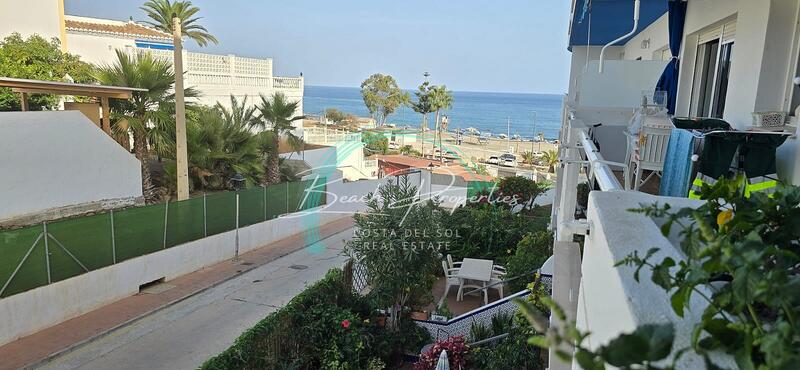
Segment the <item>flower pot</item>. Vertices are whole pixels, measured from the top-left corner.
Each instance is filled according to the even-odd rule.
[[[424,311],[412,311],[410,317],[412,318],[410,319],[419,320],[428,320],[428,313]]]

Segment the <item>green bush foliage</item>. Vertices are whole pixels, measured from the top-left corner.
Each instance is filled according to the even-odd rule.
[[[341,270],[333,269],[321,280],[296,296],[286,306],[271,314],[241,335],[231,347],[204,363],[202,369],[243,369],[288,368],[365,369],[380,363],[392,363],[402,351],[417,351],[429,338],[426,332],[409,322],[402,322],[400,334],[390,333],[383,326],[378,326],[371,300],[353,293]]]
[[[509,282],[510,292],[516,292],[525,289],[528,284],[534,281],[535,275],[534,271],[540,268],[545,261],[553,254],[553,235],[548,231],[539,231],[534,233],[526,235],[517,245],[516,251],[514,255],[508,258],[506,265],[508,276],[511,277],[523,276]]]

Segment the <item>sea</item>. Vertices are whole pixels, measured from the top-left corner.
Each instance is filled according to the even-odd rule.
[[[541,132],[547,140],[558,139],[560,127],[563,95],[553,94],[471,92],[453,91],[453,108],[444,112],[449,118],[448,130],[465,129],[472,126],[484,133],[490,133],[495,137],[500,134],[518,135],[523,138],[531,139]],[[341,111],[368,118],[369,113],[363,102],[359,88],[315,86],[305,85],[303,108],[305,114],[316,116],[328,108],[335,108]],[[418,129],[423,117],[408,107],[401,107],[397,112],[389,117],[388,122],[395,124],[399,127],[408,126]],[[433,114],[428,121],[433,122]],[[409,91],[414,99],[413,91]],[[428,127],[434,126],[430,122]]]

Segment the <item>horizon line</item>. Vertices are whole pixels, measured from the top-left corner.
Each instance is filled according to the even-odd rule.
[[[562,95],[566,92],[553,93],[539,92],[520,92],[498,91],[490,91],[468,90],[450,90],[454,92],[471,93],[483,93],[506,94],[512,94],[535,95]],[[330,85],[308,84],[305,86],[316,87],[345,88],[361,89],[359,86],[352,86]],[[418,88],[400,88],[407,91],[413,91]]]

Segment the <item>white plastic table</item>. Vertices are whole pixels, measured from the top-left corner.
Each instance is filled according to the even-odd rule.
[[[487,283],[489,283],[491,279],[493,267],[493,260],[465,258],[462,262],[459,272],[456,276],[462,281],[462,287],[465,279],[466,280],[480,281],[483,288],[484,304],[488,304],[488,292],[486,288]]]
[[[464,279],[475,280],[485,282],[489,282],[491,278],[493,266],[493,260],[466,258],[463,260],[457,277]]]

